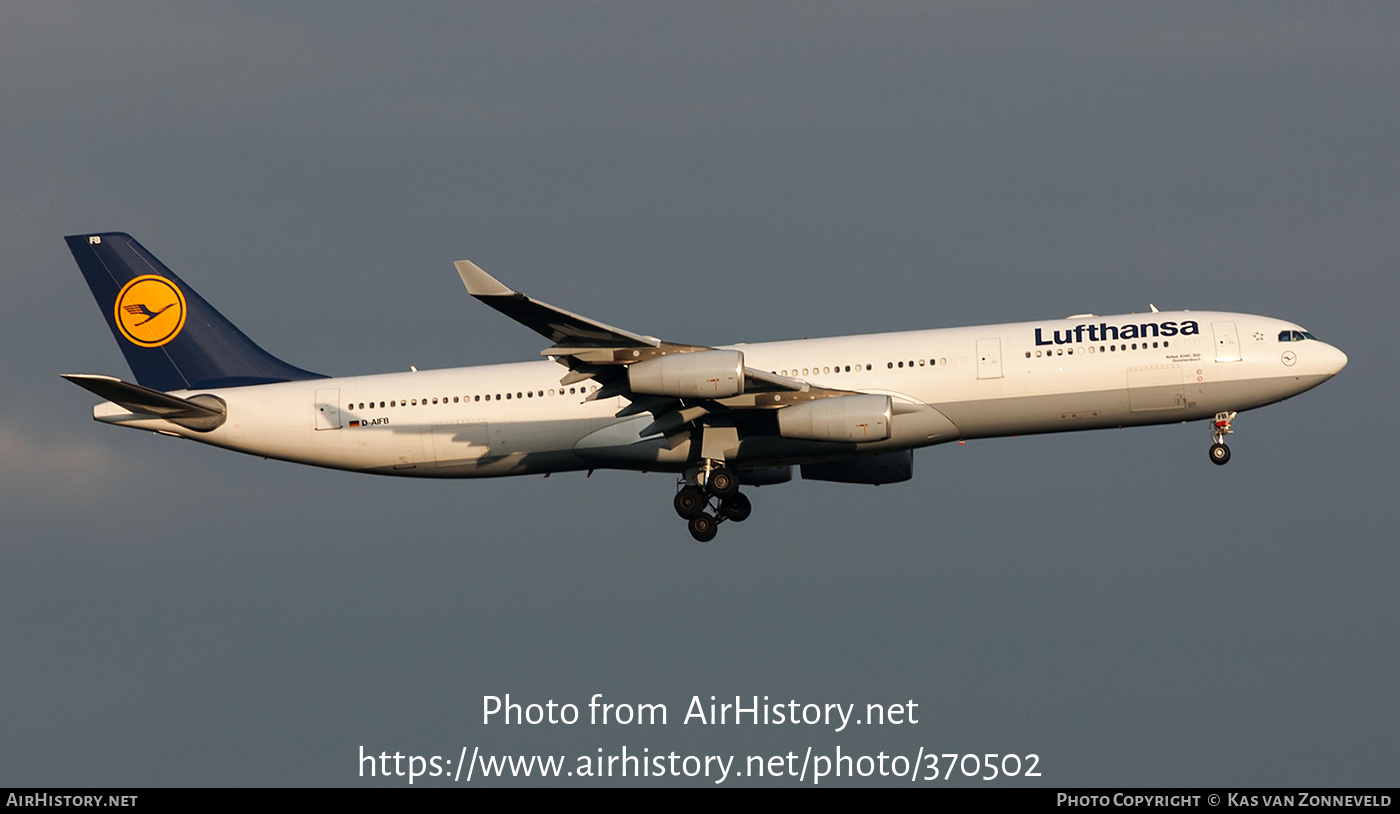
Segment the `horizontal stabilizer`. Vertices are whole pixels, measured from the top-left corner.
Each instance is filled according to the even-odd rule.
[[[131,412],[166,419],[183,426],[202,431],[213,429],[223,423],[227,412],[222,401],[215,396],[201,395],[189,400],[107,376],[88,374],[61,374],[63,378]]]

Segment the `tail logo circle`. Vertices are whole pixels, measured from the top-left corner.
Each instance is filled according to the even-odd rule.
[[[123,286],[117,296],[115,306],[115,321],[123,336],[135,345],[152,348],[167,344],[179,335],[185,323],[187,309],[183,294],[173,282],[159,275],[143,275],[133,279]]]

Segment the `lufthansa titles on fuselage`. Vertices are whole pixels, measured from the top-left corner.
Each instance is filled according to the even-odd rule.
[[[1053,330],[1053,338],[1044,338],[1042,328],[1035,328],[1035,345],[1040,346],[1129,339],[1163,336],[1168,337],[1179,335],[1196,335],[1200,333],[1199,324],[1195,320],[1152,322],[1122,325],[1110,325],[1104,322],[1098,324],[1078,325],[1065,330]]]

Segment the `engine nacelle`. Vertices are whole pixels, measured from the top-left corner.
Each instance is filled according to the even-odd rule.
[[[801,467],[802,479],[843,483],[876,485],[906,481],[912,478],[913,450],[907,450],[822,464],[805,464]]]
[[[663,356],[629,365],[627,370],[630,389],[637,393],[670,396],[680,398],[726,398],[742,394],[744,390],[744,358],[742,352],[733,350],[709,350]]]
[[[779,434],[785,438],[824,441],[859,443],[886,440],[891,434],[892,401],[889,396],[866,394],[852,395],[819,399],[782,408],[777,411]]]

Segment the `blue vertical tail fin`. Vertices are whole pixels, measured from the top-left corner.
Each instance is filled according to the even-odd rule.
[[[265,352],[129,235],[116,232],[67,236],[65,239],[139,385],[161,391],[222,387],[321,378],[325,377],[288,364]]]

